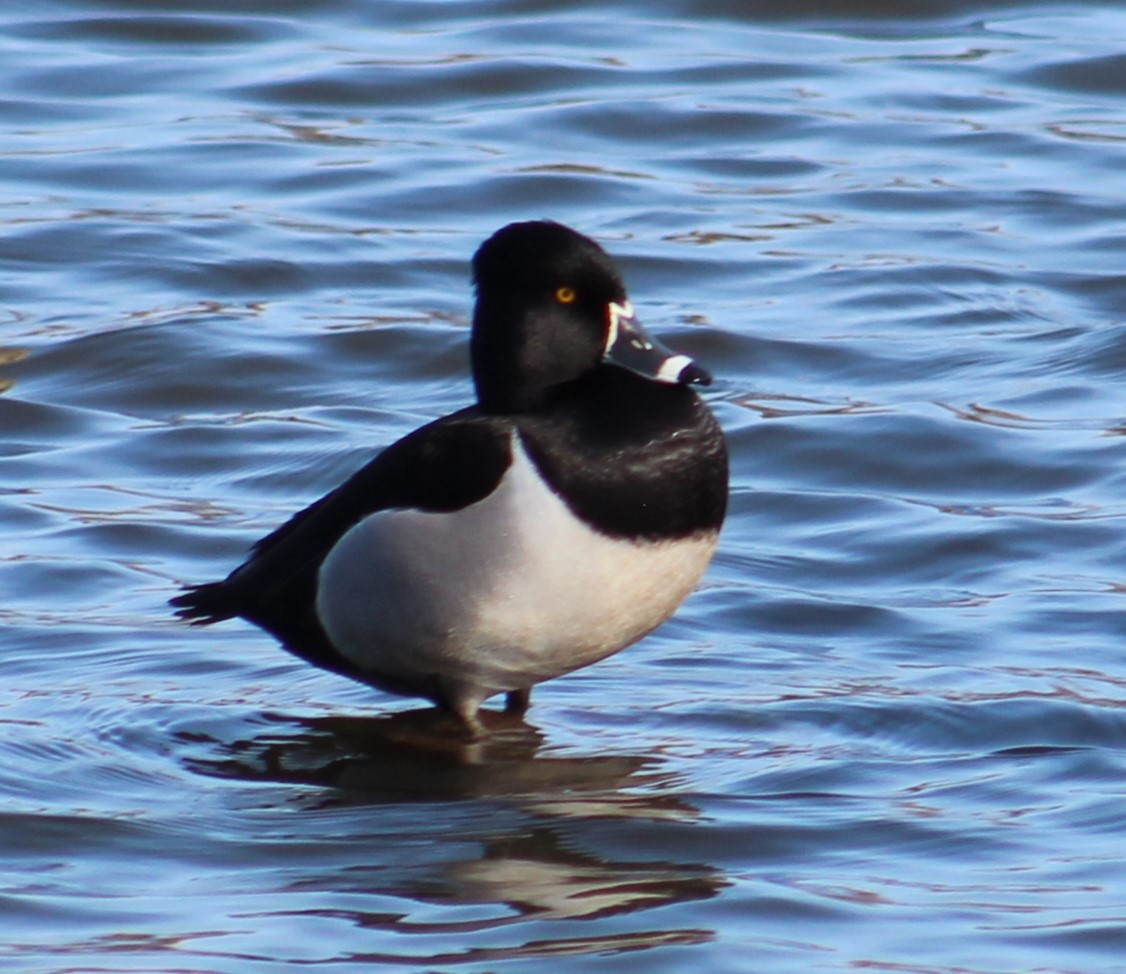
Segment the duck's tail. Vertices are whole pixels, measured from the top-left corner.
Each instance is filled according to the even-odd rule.
[[[240,614],[232,587],[227,581],[221,581],[189,586],[179,595],[169,600],[169,604],[175,607],[177,616],[194,625],[207,625],[229,619]]]

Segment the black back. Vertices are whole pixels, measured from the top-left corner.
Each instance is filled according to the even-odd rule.
[[[315,615],[318,570],[329,552],[349,529],[372,512],[397,508],[438,512],[458,510],[484,498],[496,487],[511,461],[509,425],[483,415],[472,407],[426,425],[394,443],[342,484],[255,544],[247,561],[222,581],[191,587],[171,601],[180,616],[204,625],[241,615],[275,635],[293,652],[322,667],[356,676],[347,660],[338,657]]]

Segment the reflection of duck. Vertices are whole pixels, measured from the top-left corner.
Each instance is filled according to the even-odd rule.
[[[27,357],[29,350],[22,348],[8,348],[0,347],[0,366],[17,363]],[[6,392],[14,386],[15,380],[0,376],[0,393]]]
[[[717,422],[689,385],[711,381],[700,367],[649,338],[635,318],[620,276],[607,254],[592,240],[553,222],[508,225],[483,244],[473,260],[477,297],[470,347],[478,404],[431,423],[398,441],[342,485],[257,544],[249,560],[223,581],[191,588],[173,601],[182,616],[201,624],[242,616],[277,636],[287,648],[311,662],[388,691],[431,699],[477,734],[479,706],[493,694],[505,693],[510,710],[523,712],[535,684],[599,660],[644,636],[667,618],[692,590],[712,555],[727,503],[727,454]]]
[[[337,789],[325,801],[340,800],[342,791],[368,802],[436,801],[481,798],[517,799],[524,805],[559,803],[558,815],[566,815],[565,803],[572,799],[586,815],[603,800],[608,804],[607,815],[693,819],[692,809],[667,796],[617,793],[623,787],[659,786],[668,777],[656,771],[654,758],[627,755],[564,755],[542,751],[543,733],[516,715],[486,711],[480,715],[490,734],[474,740],[445,735],[446,719],[439,711],[421,708],[372,718],[332,717],[298,720],[279,718],[279,732],[226,744],[195,734],[185,737],[185,743],[206,745],[208,753],[189,762],[194,769],[206,774],[240,780],[304,783]],[[616,812],[615,799],[627,810]],[[646,800],[651,801],[651,817],[646,811]],[[214,757],[216,747],[223,757]]]
[[[324,718],[298,721],[276,718],[276,729],[249,740],[220,743],[195,731],[181,733],[184,746],[206,751],[189,762],[197,772],[243,781],[303,783],[334,787],[318,796],[318,806],[331,807],[363,805],[398,808],[415,803],[436,803],[434,812],[408,815],[413,827],[404,829],[402,816],[394,812],[399,840],[423,852],[393,858],[377,870],[352,872],[347,888],[439,905],[501,907],[449,920],[418,920],[390,914],[355,913],[355,924],[415,933],[466,932],[510,925],[532,917],[539,919],[593,919],[715,896],[727,882],[712,866],[675,861],[675,836],[667,831],[694,827],[695,808],[667,790],[673,780],[653,758],[633,755],[563,755],[542,747],[543,734],[513,715],[482,713],[490,734],[473,742],[443,734],[443,717],[434,710],[417,710],[374,718]],[[663,929],[607,935],[592,930],[579,952],[693,942],[710,937],[709,931]],[[620,848],[625,832],[636,842],[663,849],[657,861],[630,861],[604,850]],[[658,829],[661,833],[642,839],[638,829]]]
[[[574,918],[591,919],[691,900],[711,898],[724,885],[713,868],[656,862],[608,862],[590,854],[572,850],[558,831],[543,826],[516,837],[506,837],[488,841],[480,858],[453,863],[445,870],[443,885],[430,891],[426,898],[433,902],[481,903],[504,902],[525,916],[533,914],[553,919]]]

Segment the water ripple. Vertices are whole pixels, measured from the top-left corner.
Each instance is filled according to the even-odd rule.
[[[928,970],[1113,970],[1122,953],[1123,607],[1123,306],[1123,15],[1114,3],[836,3],[766,10],[722,0],[662,5],[496,0],[471,5],[267,0],[246,13],[209,0],[62,0],[1,15],[0,259],[9,271],[0,303],[0,625],[0,833],[4,838],[0,958],[28,974],[66,970],[238,972],[296,966],[523,970],[547,957],[562,970]],[[249,544],[409,429],[470,401],[465,364],[472,248],[506,220],[550,215],[595,235],[619,258],[646,323],[718,373],[708,397],[730,436],[733,510],[706,583],[675,619],[630,652],[541,689],[527,725],[495,716],[495,736],[481,746],[452,743],[427,715],[304,666],[247,626],[188,631],[166,614],[174,586],[229,571]]]

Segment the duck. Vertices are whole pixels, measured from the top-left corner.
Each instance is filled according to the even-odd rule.
[[[476,402],[422,426],[385,448],[351,477],[253,545],[246,560],[222,580],[185,587],[171,602],[180,618],[198,626],[241,617],[275,637],[285,649],[312,664],[394,695],[423,698],[449,714],[469,737],[485,733],[479,711],[487,699],[503,693],[505,712],[523,716],[536,685],[597,662],[638,641],[668,619],[698,584],[717,546],[728,498],[728,453],[720,425],[695,389],[712,381],[702,366],[651,337],[636,316],[620,272],[607,252],[591,238],[552,220],[509,223],[481,244],[471,261],[476,297],[468,345]]]

